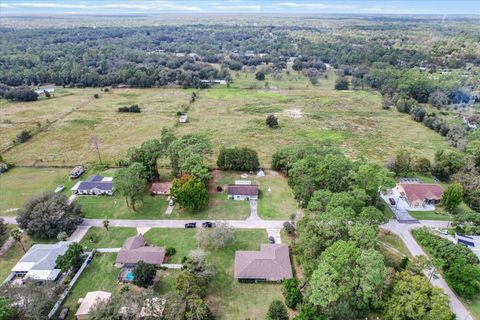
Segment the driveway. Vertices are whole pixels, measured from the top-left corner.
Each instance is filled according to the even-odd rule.
[[[257,200],[251,200],[249,201],[250,205],[250,215],[247,219],[247,221],[256,220],[260,220],[262,219],[258,216],[257,205]]]
[[[267,229],[268,238],[269,237],[273,237],[275,239],[275,243],[277,244],[281,244],[282,243],[281,236],[280,231],[281,233],[281,229]]]
[[[412,217],[405,208],[404,204],[403,203],[404,201],[394,194],[380,194],[381,197],[392,211],[395,215],[398,222],[405,223],[418,223],[418,220]],[[395,201],[395,205],[391,205],[389,201],[389,198],[393,198]]]
[[[417,228],[425,226],[433,228],[446,228],[450,222],[446,221],[435,221],[423,220],[416,224],[402,224],[395,220],[391,220],[386,224],[380,226],[380,227],[393,233],[399,236],[413,256],[423,255],[426,256],[425,253],[415,240],[411,233],[411,230]],[[433,285],[440,288],[449,296],[450,302],[450,307],[456,315],[457,319],[466,320],[473,320],[473,318],[468,311],[448,285],[440,274],[437,279],[432,278],[430,281]]]
[[[88,231],[90,228],[90,226],[79,226],[70,236],[68,239],[68,241],[73,241],[79,243]]]

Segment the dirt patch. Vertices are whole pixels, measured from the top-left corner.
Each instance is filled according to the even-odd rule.
[[[222,173],[222,170],[216,169],[215,169],[211,171],[212,178],[209,183],[209,194],[214,194],[218,192],[217,189],[217,184],[220,177]]]
[[[284,111],[284,114],[289,117],[294,118],[302,118],[304,114],[301,110],[297,109],[288,109]]]

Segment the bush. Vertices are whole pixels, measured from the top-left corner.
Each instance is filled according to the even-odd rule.
[[[277,128],[278,126],[278,118],[274,115],[268,115],[266,119],[266,124],[271,128]]]
[[[467,264],[464,259],[459,259],[461,260],[454,261],[450,267],[445,273],[446,280],[453,290],[460,295],[468,298],[472,298],[480,293],[480,269],[479,265]]]
[[[32,135],[31,135],[30,131],[26,130],[24,130],[19,134],[17,135],[15,141],[14,139],[14,143],[22,143],[27,142],[30,138],[31,140]]]
[[[343,77],[338,78],[335,82],[335,89],[338,90],[348,90],[349,88],[349,83],[348,79],[342,76]]]
[[[134,104],[136,105],[131,105],[130,107],[124,106],[126,107],[120,107],[118,108],[118,112],[123,113],[140,113],[141,111],[141,110],[138,105]]]
[[[265,80],[265,73],[262,71],[258,71],[255,76],[256,79],[261,81]]]
[[[283,281],[283,285],[282,292],[285,298],[285,303],[289,308],[294,309],[301,303],[302,299],[302,295],[300,291],[299,286],[298,279],[294,278],[290,279],[287,279]]]
[[[96,99],[100,98],[99,97],[99,94],[97,93],[96,93],[92,96]]]
[[[295,230],[295,228],[292,223],[291,223],[287,221],[285,223],[284,221],[283,227],[286,233],[287,232],[288,234],[292,234]]]
[[[166,255],[169,257],[173,256],[174,254],[175,256],[176,250],[176,249],[172,247],[168,247],[166,250]]]
[[[17,87],[19,88],[14,88],[5,92],[4,94],[4,98],[8,100],[22,101],[26,102],[31,101],[36,101],[38,98],[38,94],[34,91],[31,89],[27,87]]]

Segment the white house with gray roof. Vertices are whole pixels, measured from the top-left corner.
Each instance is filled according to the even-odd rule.
[[[61,274],[61,270],[57,268],[56,263],[57,258],[65,253],[72,242],[68,241],[62,241],[55,244],[34,244],[12,269],[12,273],[17,276],[23,276],[24,279],[44,280],[50,280],[54,281],[58,279],[59,275]]]

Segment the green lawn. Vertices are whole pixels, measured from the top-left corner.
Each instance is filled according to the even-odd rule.
[[[116,248],[121,247],[126,239],[137,234],[137,230],[134,228],[114,227],[110,227],[108,231],[102,227],[93,227],[89,229],[89,230],[80,243],[85,246],[90,250],[94,248]]]
[[[380,252],[384,255],[385,259],[386,265],[392,267],[398,267],[400,263],[404,256],[411,258],[411,255],[407,248],[399,237],[392,233],[385,232],[384,230],[380,229],[378,235],[378,240]]]
[[[467,308],[470,312],[474,319],[479,320],[480,320],[480,296],[475,297],[477,298],[471,299],[466,299],[462,298],[461,300],[462,302]]]
[[[0,215],[9,216],[16,215],[16,211],[7,211],[10,209],[20,208],[24,205],[25,201],[33,195],[45,191],[53,191],[57,185],[63,184],[68,177],[69,169],[64,169],[50,168],[46,169],[36,168],[14,168],[0,175]]]
[[[413,217],[419,220],[429,220],[446,221],[450,220],[450,217],[446,214],[444,213],[442,214],[437,211],[409,211],[409,214]]]
[[[159,246],[170,247],[174,247],[176,250],[176,254],[170,258],[168,262],[173,263],[180,263],[183,257],[187,255],[190,251],[197,248],[197,241],[195,237],[196,230],[192,229],[178,229],[158,228],[154,228],[145,233],[145,239],[147,243]]]
[[[292,191],[287,182],[287,179],[274,171],[274,175],[268,174],[264,177],[257,178],[256,180],[260,187],[260,197],[258,203],[258,213],[261,218],[265,219],[288,220],[292,214],[298,210],[298,205],[295,199]]]
[[[77,196],[76,201],[82,206],[82,210],[86,218],[97,218],[102,219],[106,218],[111,219],[164,219],[165,214],[164,213],[168,204],[166,198],[162,197],[154,197],[149,195],[145,195],[143,204],[137,204],[137,211],[134,211],[126,205],[125,198],[121,196],[117,193],[112,196]]]

